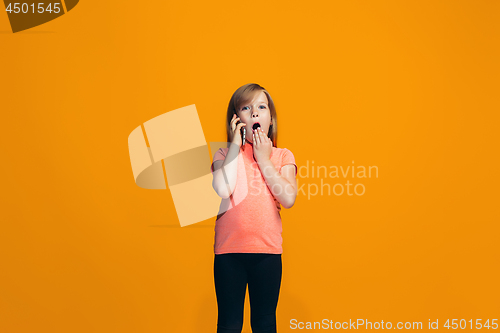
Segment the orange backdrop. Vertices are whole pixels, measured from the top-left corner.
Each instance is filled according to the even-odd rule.
[[[134,183],[126,139],[132,130],[152,117],[195,103],[207,141],[225,141],[224,116],[231,94],[241,85],[255,81],[269,90],[277,105],[279,121],[279,147],[292,150],[298,166],[378,166],[378,177],[323,179],[330,184],[363,183],[364,195],[311,195],[322,179],[302,176],[298,181],[302,188],[292,209],[283,210],[283,278],[277,313],[279,332],[293,331],[289,322],[364,320],[375,322],[422,322],[425,331],[430,318],[442,327],[447,319],[491,319],[500,317],[500,280],[498,143],[500,2],[492,1],[347,2],[335,1],[251,1],[146,2],[86,0],[61,18],[13,35],[5,12],[0,12],[1,78],[1,145],[0,332],[216,332],[217,309],[213,279],[214,218],[181,229],[169,190],[144,190]],[[249,303],[246,299],[244,332],[250,332]]]

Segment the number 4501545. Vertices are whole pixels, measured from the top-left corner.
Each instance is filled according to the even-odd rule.
[[[24,3],[9,3],[6,9],[7,12],[12,13],[42,13],[46,12],[53,13],[60,13],[61,9],[59,5],[61,3],[50,3],[46,4],[42,3],[37,3],[37,6],[35,6],[35,3],[30,4]]]
[[[452,319],[451,322],[451,326],[450,324],[450,320],[449,318],[443,326],[449,329],[459,329],[457,328],[463,329],[467,328],[469,322],[470,324],[470,329],[479,329],[483,328],[492,329],[496,329],[498,328],[497,319],[491,319],[491,323],[490,324],[490,319],[487,319],[485,323],[481,323],[482,319],[476,319],[475,322],[475,328],[473,325],[473,321],[472,319],[468,321],[464,319],[461,319],[458,323],[458,319]]]

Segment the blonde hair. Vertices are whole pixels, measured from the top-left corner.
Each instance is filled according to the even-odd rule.
[[[241,106],[251,101],[258,92],[263,91],[268,99],[268,104],[270,112],[271,118],[271,124],[268,132],[268,136],[271,140],[274,147],[277,147],[277,115],[274,103],[268,91],[263,87],[255,83],[249,83],[238,88],[233,94],[230,100],[227,111],[226,122],[226,128],[228,147],[229,147],[231,129],[230,124],[233,114],[237,114],[237,112]]]

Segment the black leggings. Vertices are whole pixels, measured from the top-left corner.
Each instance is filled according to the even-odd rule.
[[[282,267],[281,254],[251,253],[229,253],[227,254],[216,254],[214,261],[214,277],[218,309],[217,333],[240,333],[243,325],[245,294],[248,282],[251,315],[251,325],[253,333],[277,333],[276,313],[282,274]]]

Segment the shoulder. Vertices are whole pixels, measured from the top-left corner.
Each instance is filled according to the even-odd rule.
[[[289,149],[285,148],[280,148],[278,153],[280,162],[282,166],[286,165],[287,164],[296,164],[294,154]]]
[[[279,148],[273,147],[273,153],[275,153],[279,155],[280,156],[293,156],[293,154],[289,149],[285,148]]]
[[[286,150],[288,149],[284,148],[272,147],[272,151],[277,153],[281,154]]]

